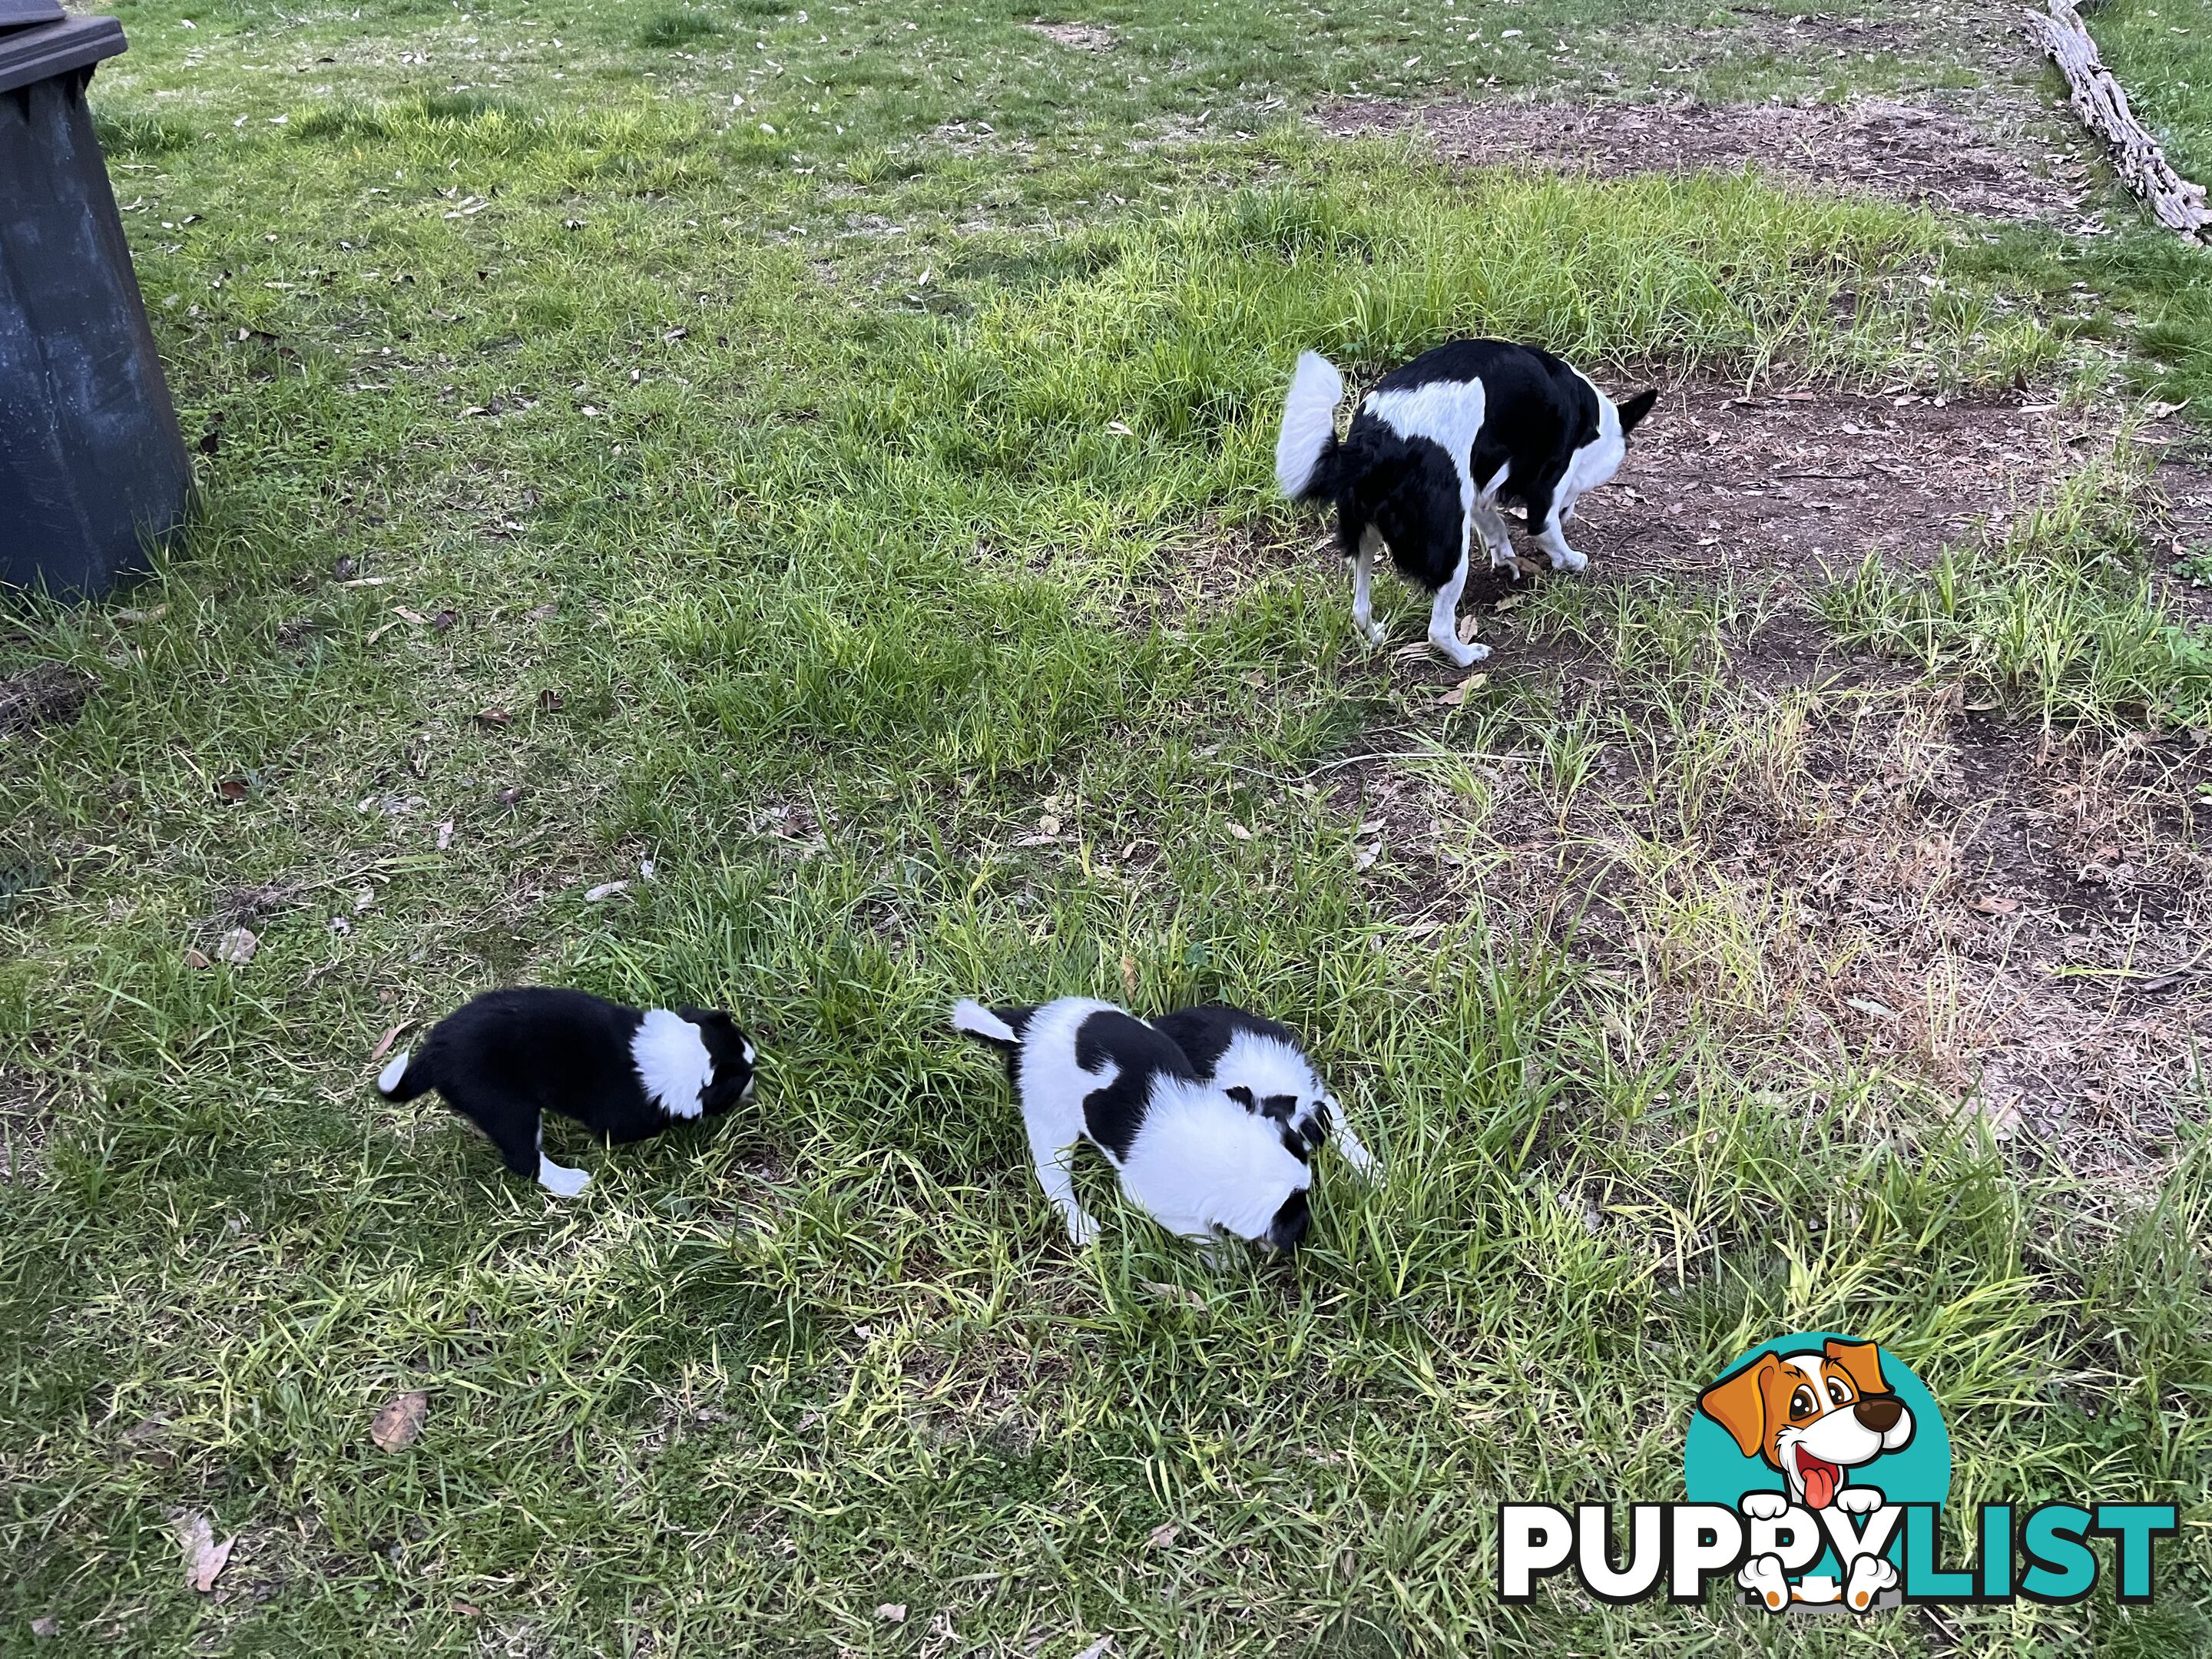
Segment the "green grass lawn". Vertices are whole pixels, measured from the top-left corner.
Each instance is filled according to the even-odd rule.
[[[1922,574],[1838,571],[1818,607],[1904,701],[1759,688],[1730,666],[1782,603],[1751,583],[1559,582],[1486,624],[1494,671],[1451,707],[1441,669],[1355,649],[1322,527],[1270,500],[1273,423],[1300,347],[1368,374],[1457,331],[1539,338],[1620,386],[1661,375],[1989,394],[2021,376],[2087,398],[2110,381],[2205,394],[2199,270],[2151,238],[1978,237],[1904,208],[1781,192],[1752,177],[1597,180],[1441,170],[1407,148],[1328,141],[1297,118],[1328,97],[1485,90],[1764,98],[1974,82],[1940,27],[1896,55],[1791,53],[1752,12],[1561,0],[1306,9],[1122,1],[1066,19],[1111,31],[1106,50],[1060,45],[1005,8],[384,4],[305,12],[162,0],[123,9],[133,50],[94,83],[118,198],[207,501],[188,548],[114,603],[11,612],[0,674],[58,662],[94,688],[78,718],[7,736],[0,781],[0,1347],[8,1652],[1079,1655],[1110,1635],[1121,1654],[2181,1654],[2206,1649],[2212,1152],[2192,1098],[2126,1182],[2102,1182],[1982,1125],[1955,1038],[1966,991],[1929,979],[1892,1048],[1809,1023],[1863,948],[1721,846],[1748,813],[1808,845],[1915,846],[1917,806],[1871,819],[1851,781],[1912,774],[1904,737],[1970,682],[2021,733],[2051,716],[2114,744],[2204,723],[2205,642],[2145,576],[2126,457],[2087,468],[2025,529]],[[1784,1632],[1734,1610],[1498,1603],[1490,1534],[1502,1497],[1676,1496],[1691,1401],[1722,1363],[1776,1332],[1832,1327],[1880,1340],[1929,1379],[1951,1425],[1957,1503],[2091,1494],[2182,1504],[2159,1607],[1946,1610]],[[1001,1067],[945,1030],[950,1000],[1079,993],[1152,1008],[1221,995],[1298,1024],[1391,1175],[1371,1193],[1323,1165],[1313,1242],[1295,1265],[1207,1267],[1126,1214],[1079,1256],[1033,1188]],[[550,1203],[429,1099],[391,1109],[368,1086],[379,1036],[515,980],[734,1008],[766,1051],[757,1110],[617,1153],[549,1132],[591,1191]],[[1638,921],[1595,949],[1572,872],[1601,842]],[[185,1588],[173,1523],[196,1511],[238,1544],[212,1597]],[[1349,787],[1380,754],[1420,808],[1381,836]],[[386,1454],[368,1425],[395,1391],[429,1394],[421,1442]],[[1394,648],[1416,641],[1424,604],[1383,583]]]

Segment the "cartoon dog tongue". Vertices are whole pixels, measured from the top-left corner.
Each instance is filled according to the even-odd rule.
[[[1840,1483],[1841,1471],[1836,1466],[1800,1452],[1800,1472],[1804,1481],[1807,1508],[1815,1511],[1828,1508]]]

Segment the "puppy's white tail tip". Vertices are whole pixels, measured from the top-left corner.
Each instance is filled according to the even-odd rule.
[[[1310,487],[1316,467],[1334,441],[1334,414],[1343,394],[1343,381],[1337,369],[1318,353],[1310,350],[1300,353],[1287,397],[1277,447],[1276,465],[1278,483],[1285,496],[1301,499]]]
[[[389,1097],[398,1085],[407,1071],[410,1057],[410,1051],[402,1051],[392,1058],[378,1075],[375,1085],[380,1092]]]
[[[956,1030],[1000,1045],[1012,1046],[1018,1044],[1020,1036],[1012,1026],[990,1010],[972,999],[961,999],[955,1004],[951,1016],[951,1024]]]

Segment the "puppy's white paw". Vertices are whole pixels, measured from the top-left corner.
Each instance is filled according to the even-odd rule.
[[[1355,623],[1356,630],[1369,646],[1378,646],[1383,643],[1387,637],[1387,627],[1380,622],[1370,621],[1364,624]]]
[[[1066,1231],[1072,1246],[1079,1250],[1086,1248],[1097,1237],[1099,1231],[1097,1223],[1085,1212],[1077,1209],[1069,1213],[1066,1220]]]
[[[1834,1492],[1830,1506],[1852,1515],[1863,1515],[1870,1513],[1882,1506],[1883,1496],[1879,1488],[1865,1486],[1847,1486]]]
[[[540,1184],[549,1192],[563,1198],[573,1198],[584,1191],[590,1184],[590,1176],[584,1170],[558,1165],[541,1155],[538,1178]]]
[[[1899,1583],[1899,1573],[1895,1564],[1881,1556],[1863,1556],[1853,1563],[1847,1582],[1845,1600],[1853,1611],[1866,1611],[1880,1592],[1894,1587]]]
[[[1758,1595],[1770,1612],[1779,1613],[1790,1604],[1790,1593],[1779,1558],[1771,1553],[1754,1557],[1739,1571],[1736,1581],[1741,1588]]]
[[[1762,1520],[1779,1519],[1790,1506],[1785,1494],[1769,1492],[1753,1492],[1744,1494],[1740,1506],[1742,1513],[1749,1518]]]
[[[1452,640],[1436,639],[1432,636],[1431,643],[1439,653],[1459,667],[1468,667],[1485,659],[1491,654],[1490,648],[1479,643],[1470,643]]]

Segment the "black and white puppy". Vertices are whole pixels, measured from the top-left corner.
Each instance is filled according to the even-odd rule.
[[[1330,1140],[1354,1172],[1370,1182],[1382,1179],[1382,1170],[1350,1127],[1342,1106],[1330,1092],[1294,1033],[1277,1022],[1226,1005],[1201,1005],[1155,1018],[1150,1023],[1178,1045],[1201,1079],[1301,1139],[1310,1148]]]
[[[678,1121],[718,1114],[753,1096],[756,1049],[728,1014],[690,1008],[639,1010],[571,989],[517,988],[483,993],[439,1022],[413,1054],[401,1052],[380,1073],[376,1085],[386,1099],[404,1103],[435,1088],[453,1109],[477,1124],[500,1150],[507,1168],[562,1197],[574,1196],[590,1183],[586,1173],[556,1164],[542,1153],[543,1115],[550,1111],[577,1120],[609,1144],[648,1138]]]
[[[1371,618],[1371,573],[1377,545],[1386,546],[1401,574],[1434,593],[1428,638],[1437,651],[1462,667],[1486,657],[1488,648],[1458,640],[1456,611],[1478,533],[1494,566],[1513,562],[1501,500],[1520,501],[1528,528],[1556,570],[1582,571],[1588,561],[1567,544],[1563,527],[1582,495],[1611,479],[1624,461],[1628,437],[1657,399],[1653,389],[1617,406],[1578,371],[1547,350],[1510,343],[1478,338],[1441,345],[1389,374],[1363,399],[1343,440],[1336,437],[1334,417],[1344,388],[1339,371],[1314,351],[1301,354],[1287,398],[1277,449],[1278,484],[1292,500],[1332,501],[1338,510],[1340,547],[1353,566],[1355,624],[1371,643],[1383,636]]]
[[[1088,1139],[1116,1167],[1124,1193],[1167,1230],[1206,1246],[1220,1232],[1288,1251],[1302,1241],[1310,1223],[1310,1172],[1305,1140],[1200,1080],[1183,1051],[1162,1032],[1110,1003],[1070,997],[1037,1007],[993,1010],[964,998],[953,1008],[953,1028],[1006,1051],[1039,1184],[1062,1214],[1073,1243],[1085,1246],[1098,1230],[1076,1199],[1069,1162],[1079,1142]]]

